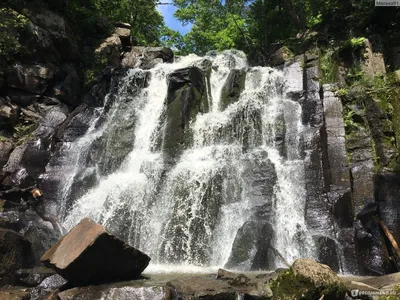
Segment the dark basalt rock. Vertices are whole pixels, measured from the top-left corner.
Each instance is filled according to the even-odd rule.
[[[231,254],[225,266],[227,268],[259,270],[260,269],[266,270],[271,269],[275,253],[270,249],[272,240],[274,235],[274,231],[271,225],[267,223],[248,221],[239,229],[235,238],[232,248]]]
[[[105,228],[89,219],[84,219],[44,254],[41,260],[45,265],[54,269],[58,273],[68,280],[69,284],[80,285],[92,284],[110,281],[136,279],[147,266],[150,260],[148,256],[132,247],[108,233]]]
[[[400,173],[387,172],[379,175],[376,178],[376,185],[375,196],[378,201],[379,205],[379,214],[382,219],[386,225],[391,231],[393,235],[398,243],[400,242],[400,179]]]
[[[385,239],[380,230],[380,226],[377,218],[375,217],[365,223],[357,225],[356,234],[356,240],[358,245],[360,265],[362,274],[375,276],[390,273],[394,271],[394,267],[390,259],[390,256],[387,248]]]
[[[48,148],[52,143],[52,139],[60,125],[66,120],[69,113],[67,108],[63,105],[60,105],[49,109],[36,130],[36,138],[40,139],[41,143],[43,143],[42,148]]]
[[[0,228],[8,229],[13,230],[17,232],[27,225],[27,221],[23,213],[18,211],[2,211],[4,212],[0,212]],[[7,204],[8,203],[4,203],[2,208],[4,209]],[[0,191],[0,198],[4,200],[2,196]]]
[[[12,230],[0,228],[0,253],[2,254],[0,257],[0,286],[9,283],[15,282],[15,275],[12,273],[16,270],[22,268],[28,268],[33,266],[33,259],[31,247],[31,243],[23,237],[23,236]]]
[[[42,95],[49,85],[49,81],[51,81],[57,71],[57,66],[53,64],[24,65],[16,64],[9,72],[7,75],[7,86],[18,89],[35,94]]]
[[[193,120],[199,112],[203,113],[208,112],[208,104],[205,81],[206,79],[203,71],[196,67],[190,67],[173,72],[168,77],[168,86],[167,103],[165,137],[163,146],[169,156],[174,157],[178,156],[184,147],[189,147],[191,135],[188,131],[188,127],[189,121]]]
[[[329,266],[334,272],[338,272],[340,271],[339,260],[336,243],[334,240],[328,237],[324,236],[313,236],[314,241],[317,252],[318,262]]]
[[[55,98],[59,99],[65,103],[73,106],[77,106],[81,102],[80,93],[81,85],[81,81],[75,69],[71,66],[64,66],[64,69],[62,73],[62,79],[57,80],[57,81],[52,87],[51,91],[47,92],[46,95]]]
[[[89,128],[91,124],[92,118],[94,115],[94,108],[86,104],[82,104],[76,108],[68,117],[65,121],[58,129],[56,135],[56,139],[66,142],[71,142],[75,140],[85,134]]]
[[[246,71],[242,69],[240,70],[235,69],[230,72],[227,78],[221,91],[221,109],[223,110],[230,104],[238,101],[241,93],[245,88]]]
[[[45,252],[55,243],[56,243],[61,233],[56,232],[43,224],[38,222],[30,222],[27,226],[22,229],[22,232],[25,238],[31,242],[31,246],[34,259],[35,265],[40,266],[40,259]]]
[[[15,274],[18,278],[19,285],[23,286],[34,287],[38,286],[40,284],[47,278],[51,276],[55,275],[55,271],[47,268],[41,267],[36,267],[38,268],[28,269],[20,269],[15,272]]]
[[[100,107],[104,105],[105,96],[109,93],[111,83],[112,75],[112,70],[109,68],[105,68],[100,75],[93,80],[87,88],[86,92],[84,93],[83,102],[90,106],[96,107]]]

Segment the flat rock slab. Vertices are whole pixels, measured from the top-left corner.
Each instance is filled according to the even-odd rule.
[[[96,223],[89,218],[85,218],[43,255],[41,260],[46,266],[51,268],[66,279],[70,284],[77,285],[82,285],[93,284],[121,280],[127,280],[137,278],[149,264],[150,257],[120,240],[106,231],[102,225]]]
[[[200,276],[198,277],[192,277],[183,279],[179,279],[173,280],[167,283],[167,287],[168,286],[174,289],[178,296],[178,299],[186,300],[193,299],[233,300],[238,299],[238,295],[234,288],[224,281],[220,280],[216,280],[215,277],[208,277]]]
[[[30,294],[28,290],[26,289],[17,290],[19,289],[14,289],[12,290],[0,290],[0,299],[5,300],[29,300],[30,298]]]
[[[74,288],[60,293],[58,294],[58,298],[62,300],[90,300],[94,299],[111,300],[117,299],[120,300],[141,300],[145,299],[158,300],[171,300],[173,299],[171,290],[169,288],[160,286],[139,287],[127,286],[120,286],[118,284],[114,286],[94,286]]]
[[[400,284],[400,272],[396,273],[375,277],[361,280],[358,280],[363,283],[371,286],[378,289],[382,289],[388,286],[393,286],[399,284]]]

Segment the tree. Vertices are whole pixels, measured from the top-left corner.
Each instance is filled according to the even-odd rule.
[[[240,7],[244,7],[245,0],[232,0],[223,2],[218,0],[198,0],[194,1],[186,0],[175,0],[174,2],[178,9],[175,13],[175,17],[184,24],[192,23],[193,26],[190,32],[183,38],[185,45],[181,51],[186,52],[189,50],[199,54],[203,54],[211,50],[220,50],[234,48],[241,49],[245,48],[246,42],[248,34],[245,22]]]

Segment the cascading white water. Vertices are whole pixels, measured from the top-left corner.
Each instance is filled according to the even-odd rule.
[[[304,173],[304,162],[300,154],[302,129],[300,105],[284,97],[285,82],[282,72],[264,67],[248,68],[243,53],[227,51],[206,57],[212,64],[210,80],[207,84],[211,107],[209,112],[200,113],[190,122],[190,130],[193,135],[193,144],[182,152],[175,164],[167,168],[163,151],[158,145],[164,132],[165,120],[168,74],[178,69],[197,65],[204,59],[193,55],[172,64],[160,64],[150,70],[148,86],[142,89],[128,105],[121,105],[129,96],[129,76],[143,76],[143,70],[131,70],[120,84],[108,121],[98,129],[93,128],[72,146],[78,148],[88,144],[88,140],[107,134],[107,129],[114,122],[128,122],[130,117],[135,119],[132,149],[118,169],[101,177],[99,184],[74,202],[64,221],[64,225],[68,230],[84,217],[90,217],[106,226],[114,233],[124,232],[123,238],[152,257],[152,264],[191,266],[223,266],[229,259],[235,239],[244,224],[254,219],[254,215],[265,205],[272,205],[272,212],[264,221],[271,224],[274,230],[273,246],[291,263],[296,257],[312,255],[312,243],[304,221],[305,200]],[[232,69],[246,69],[245,88],[237,101],[221,109],[221,91]],[[252,266],[248,260],[237,266],[248,270]],[[268,171],[259,176],[261,166]],[[107,155],[107,146],[101,154]],[[277,259],[275,265],[281,264]]]

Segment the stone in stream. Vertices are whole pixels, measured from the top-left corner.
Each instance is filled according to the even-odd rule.
[[[50,249],[42,256],[41,261],[48,267],[52,268],[67,280],[70,284],[77,285],[81,285],[92,284],[111,281],[135,279],[139,276],[148,265],[150,259],[147,255],[123,242],[123,241],[108,233],[102,225],[96,223],[89,218],[85,218],[66,235],[62,238]]]

